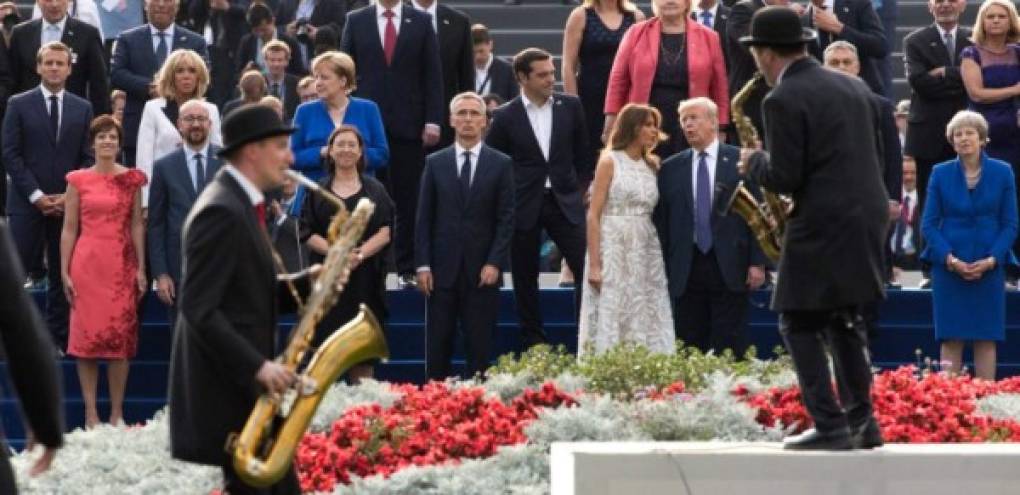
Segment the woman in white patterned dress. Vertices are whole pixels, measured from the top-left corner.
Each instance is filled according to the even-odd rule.
[[[651,152],[665,136],[660,129],[661,116],[654,108],[641,104],[629,104],[619,112],[609,139],[610,145],[603,153],[597,165],[587,217],[587,255],[585,273],[587,284],[582,298],[578,349],[579,355],[589,352],[602,352],[621,342],[643,345],[654,352],[671,353],[675,351],[674,330],[661,247],[652,219],[652,213],[658,201],[657,174],[660,159]]]

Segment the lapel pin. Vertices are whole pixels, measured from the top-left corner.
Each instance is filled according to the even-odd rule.
[[[935,42],[931,42],[930,45],[932,47],[936,47],[937,45],[937,43]]]
[[[409,24],[413,21],[409,18],[404,20],[405,23]]]
[[[74,32],[69,30],[67,32],[66,30],[66,35],[70,37],[70,36],[74,36]]]
[[[450,23],[449,19],[443,19],[443,24],[445,25],[449,25]]]
[[[562,100],[558,99],[556,99],[555,102],[556,105],[560,105],[562,104]]]

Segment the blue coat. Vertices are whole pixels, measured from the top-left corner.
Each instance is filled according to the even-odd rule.
[[[694,247],[695,227],[694,201],[692,186],[692,149],[687,149],[665,160],[658,175],[660,199],[653,215],[663,249],[670,296],[674,301],[685,293],[690,273]],[[764,266],[768,262],[746,224],[736,213],[718,214],[725,206],[740,180],[736,167],[740,157],[739,148],[720,143],[714,186],[712,225],[713,248],[720,271],[729,292],[747,292],[746,282],[749,265]]]
[[[65,177],[68,172],[91,165],[93,161],[92,144],[88,137],[88,128],[93,116],[90,102],[66,90],[63,94],[59,138],[55,141],[49,126],[49,113],[41,89],[37,88],[10,97],[3,121],[2,160],[11,179],[12,189],[7,197],[7,211],[9,215],[25,214],[38,211],[29,201],[29,197],[36,189],[46,194],[64,193],[67,185]]]
[[[181,282],[182,237],[183,225],[188,214],[198,197],[183,148],[179,148],[154,162],[149,195],[147,231],[147,248],[152,276],[157,277],[163,274],[169,274],[177,286]],[[214,178],[222,163],[216,154],[220,150],[216,145],[210,145],[205,169],[207,185]]]
[[[990,158],[982,154],[982,177],[973,191],[968,190],[962,164],[958,158],[936,165],[930,178],[921,227],[927,246],[921,258],[932,264],[933,302],[936,338],[940,340],[1004,340],[1005,317],[1004,266],[1013,260],[1011,249],[1018,227],[1017,199],[1013,172],[1007,163]],[[945,260],[950,253],[966,263],[991,256],[996,259],[996,267],[977,281],[969,282],[947,270]]]
[[[417,267],[430,266],[437,288],[453,288],[462,269],[470,277],[472,286],[476,286],[483,266],[489,264],[505,271],[514,227],[514,191],[513,162],[508,156],[487,146],[482,145],[467,199],[462,196],[454,145],[433,153],[428,158],[421,182],[415,232],[415,263]]]
[[[335,128],[324,101],[315,100],[299,105],[295,113],[293,123],[297,129],[291,137],[291,147],[295,158],[294,167],[313,180],[317,180],[325,174],[320,153],[321,148],[326,145],[329,137]],[[374,102],[361,98],[351,97],[343,118],[343,123],[357,128],[365,140],[364,156],[366,161],[366,171],[371,174],[387,165],[389,158],[389,148],[379,108]]]

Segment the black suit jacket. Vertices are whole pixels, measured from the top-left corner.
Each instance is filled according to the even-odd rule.
[[[149,24],[144,24],[135,28],[122,32],[117,38],[111,64],[111,80],[114,87],[125,91],[127,95],[123,121],[125,147],[132,147],[137,139],[137,133],[144,105],[149,99],[148,87],[158,69],[152,37]],[[174,38],[169,47],[170,51],[177,49],[190,49],[196,51],[208,64],[209,58],[207,46],[203,37],[176,24],[174,30]]]
[[[7,101],[12,91],[13,85],[13,79],[10,70],[6,43],[2,36],[0,36],[0,120],[1,122],[7,105]],[[7,180],[0,180],[0,217],[6,214]],[[0,177],[6,176],[6,167],[2,160],[0,160]]]
[[[453,131],[449,124],[448,104],[456,94],[466,91],[474,91],[475,75],[473,57],[473,45],[470,28],[471,24],[469,18],[464,13],[440,2],[436,7],[440,60],[442,64],[443,99],[444,116],[442,128],[443,132],[443,143],[448,144],[453,142]]]
[[[235,74],[241,74],[246,66],[250,63],[254,64],[257,58],[258,42],[256,33],[247,33],[240,40],[240,46],[237,52],[236,59],[236,70]],[[291,57],[287,68],[287,72],[296,76],[302,76],[307,73],[302,63],[299,42],[294,38],[288,35],[281,33],[277,35],[277,39],[287,44],[291,51]],[[259,67],[260,70],[265,70],[265,67]]]
[[[179,460],[221,466],[225,460],[224,447],[229,432],[240,432],[262,389],[254,379],[262,363],[274,356],[277,319],[275,272],[268,237],[259,225],[250,199],[237,181],[223,169],[201,193],[186,220],[184,230],[183,280],[178,295],[179,314],[171,355],[169,397],[171,454]]]
[[[63,442],[62,434],[64,427],[61,385],[56,363],[53,357],[54,347],[34,301],[23,288],[25,275],[6,221],[0,219],[0,279],[0,336],[10,377],[20,399],[22,412],[25,420],[39,442],[48,447],[60,447]]]
[[[499,57],[494,55],[488,73],[489,81],[486,93],[491,93],[499,95],[506,103],[520,94],[519,86],[515,79],[511,65],[506,61]]]
[[[889,199],[899,202],[902,195],[902,151],[900,143],[898,129],[895,122],[894,105],[890,100],[877,94],[873,94],[873,99],[880,112],[881,131],[880,129],[882,155],[881,160],[883,167],[883,180]]]
[[[154,162],[149,194],[148,213],[146,225],[148,258],[153,278],[168,273],[177,286],[181,280],[182,258],[181,248],[183,236],[182,232],[185,220],[199,194],[195,189],[185,153],[185,148],[181,147]],[[206,184],[215,176],[223,162],[215,155],[220,147],[210,144],[205,161]]]
[[[66,83],[67,90],[90,101],[95,115],[110,113],[110,84],[102,41],[96,28],[84,22],[68,17],[60,40],[72,50],[72,71]],[[40,84],[40,78],[36,70],[36,60],[41,41],[42,18],[21,23],[14,28],[11,36],[9,53],[11,69],[14,79],[14,92],[21,92],[29,90]]]
[[[764,135],[771,157],[761,151],[750,162],[750,177],[771,191],[791,195],[796,205],[786,227],[777,285],[773,294],[772,307],[776,311],[829,310],[873,302],[882,297],[884,284],[883,245],[888,224],[888,199],[883,182],[880,160],[879,111],[868,87],[860,80],[824,68],[813,59],[807,57],[790,64],[781,81],[763,101]]]
[[[349,11],[368,4],[363,0],[320,0],[313,10],[311,16],[308,20],[311,25],[318,27],[329,24],[336,30],[338,35],[342,35],[342,30],[344,29],[346,16]],[[294,21],[300,0],[282,0],[276,12],[275,18],[278,26],[285,26]]]
[[[299,81],[298,76],[287,73],[284,77],[283,88],[284,96],[283,94],[284,117],[287,122],[292,120],[297,107],[300,103],[300,97],[297,88]]]
[[[567,220],[576,225],[584,222],[584,208],[582,197],[592,179],[592,164],[583,109],[577,97],[556,92],[552,97],[552,128],[548,161],[543,155],[527,115],[522,96],[518,96],[495,111],[486,140],[488,145],[512,157],[514,164],[515,199],[516,205],[515,222],[517,230],[529,230],[537,224],[547,178],[551,183],[552,190]]]
[[[741,0],[733,5],[727,20],[727,27],[725,39],[726,53],[728,60],[728,72],[730,96],[734,96],[752,77],[758,70],[753,58],[748,48],[739,43],[739,38],[749,34],[751,18],[756,11],[764,7],[762,0]],[[743,107],[743,111],[751,120],[758,132],[762,133],[761,101],[769,90],[766,84],[760,83],[753,91]]]
[[[489,264],[505,271],[514,228],[514,194],[513,163],[510,157],[483,144],[479,154],[468,196],[463,198],[458,172],[458,163],[464,158],[455,156],[455,147],[451,146],[429,155],[421,182],[415,232],[415,266],[430,266],[436,286],[440,288],[454,288],[461,273],[471,278],[468,282],[476,286],[483,266]]]
[[[959,67],[961,50],[972,44],[970,40],[971,31],[961,26],[957,31],[955,42],[956,54],[954,63],[950,63],[948,53],[938,29],[934,24],[908,34],[904,39],[906,76],[911,89],[911,103],[904,147],[904,152],[925,163],[937,163],[954,157],[955,153],[945,137],[945,126],[955,113],[967,107],[967,95],[963,84]],[[937,67],[945,67],[945,76],[933,76],[928,73]]]
[[[685,293],[694,251],[695,223],[694,198],[692,181],[693,149],[687,149],[665,160],[658,175],[658,183],[660,198],[654,213],[655,222],[663,250],[671,299],[677,299]],[[729,291],[740,293],[747,292],[747,274],[749,266],[763,266],[767,264],[767,260],[743,219],[734,213],[726,211],[728,201],[741,179],[737,170],[740,154],[740,148],[720,143],[714,184],[712,226],[713,247],[720,272]],[[751,191],[757,189],[748,182]]]
[[[403,4],[401,8],[401,24],[391,66],[387,66],[379,33],[375,6],[368,6],[349,13],[340,48],[353,58],[357,67],[357,89],[354,96],[370,99],[379,105],[388,137],[411,141],[419,141],[426,122],[442,126],[445,111],[441,66],[437,40],[429,16]]]
[[[837,36],[827,34],[819,31],[818,42],[808,43],[809,52],[819,61],[823,61],[823,52],[827,45],[824,38],[828,37],[828,41],[843,40],[850,42],[857,48],[861,67],[860,76],[876,94],[884,94],[884,84],[880,74],[878,65],[889,52],[889,44],[882,24],[870,0],[834,0],[833,9],[837,17],[844,25],[843,31]],[[803,25],[814,28],[810,9],[808,9],[802,18]]]
[[[730,7],[719,2],[715,15],[712,20],[712,28],[719,36],[727,66],[728,68],[730,59],[728,53],[730,49],[729,43],[726,41],[729,19],[731,11]],[[691,11],[691,19],[701,24],[701,19],[696,17],[695,12]]]
[[[91,105],[85,100],[68,91],[64,91],[59,138],[55,141],[49,126],[48,105],[41,90],[37,88],[11,97],[3,122],[2,155],[13,189],[7,197],[7,213],[11,215],[38,211],[29,201],[29,196],[37,189],[46,194],[64,193],[67,185],[65,176],[68,172],[91,165],[93,159],[91,142],[88,138],[88,126],[93,116]]]

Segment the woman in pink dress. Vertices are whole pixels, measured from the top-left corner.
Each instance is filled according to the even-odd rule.
[[[124,395],[129,367],[128,360],[136,354],[138,323],[138,302],[148,284],[144,269],[144,227],[139,189],[147,182],[143,172],[116,164],[123,132],[120,125],[112,116],[104,115],[93,120],[89,128],[97,162],[92,167],[70,172],[67,176],[65,218],[61,241],[61,267],[65,293],[70,304],[70,332],[67,354],[77,358],[77,369],[86,409],[86,427],[91,428],[100,423],[97,408],[98,360],[107,360],[111,405],[110,424],[122,424]]]

